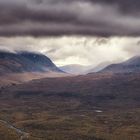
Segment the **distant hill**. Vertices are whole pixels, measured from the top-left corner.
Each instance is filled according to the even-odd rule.
[[[99,63],[98,65],[88,70],[87,73],[91,73],[100,71],[110,64],[112,63],[108,61],[105,62]]]
[[[112,64],[108,66],[104,69],[99,72],[117,73],[139,73],[140,71],[140,56],[136,56],[134,57],[133,57],[126,61],[121,63],[116,64]]]
[[[86,66],[75,64],[71,64],[73,65],[68,65],[60,67],[59,67],[61,70],[71,74],[86,74],[89,69],[91,69],[91,66]]]
[[[42,54],[39,54],[31,52],[19,52],[15,53],[9,52],[0,51],[0,74],[13,73],[30,72],[63,72],[58,68],[57,68],[55,64],[46,56]]]
[[[106,61],[108,62],[103,62],[98,64],[98,65],[93,67],[92,65],[88,66],[85,66],[76,64],[68,65],[60,67],[59,67],[61,70],[71,74],[85,74],[97,72],[103,69],[110,64],[112,63],[110,62]]]

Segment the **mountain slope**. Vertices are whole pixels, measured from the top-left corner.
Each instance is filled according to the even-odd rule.
[[[29,52],[20,52],[14,53],[1,51],[0,54],[0,74],[12,73],[29,72],[51,72],[49,71],[58,72],[63,72],[57,68],[53,62],[46,56],[42,54],[33,53]]]
[[[11,95],[15,96],[16,94],[21,96],[29,98],[32,97],[32,96],[36,98],[38,96],[40,97],[40,100],[45,98],[46,97],[55,97],[70,98],[83,100],[83,102],[87,102],[87,105],[96,106],[100,106],[103,108],[109,106],[110,108],[114,106],[117,107],[127,107],[132,105],[135,106],[140,105],[139,99],[140,87],[139,89],[140,81],[140,75],[139,73],[133,74],[104,74],[96,73],[98,74],[94,74],[82,75],[73,77],[49,78],[50,79],[47,78],[31,81],[27,83],[13,87],[9,90],[12,92]],[[37,93],[39,94],[37,95],[33,93]]]
[[[134,57],[133,57],[130,59],[124,62],[117,64],[112,64],[108,66],[104,69],[99,72],[117,73],[139,73],[140,71],[140,56],[136,56]]]
[[[44,71],[44,72],[48,71],[61,72],[63,72],[58,68],[57,68],[55,64],[46,56],[42,54],[33,53],[27,52],[20,52],[19,55],[29,60],[30,60],[31,63],[35,65],[36,68],[38,68],[39,71]],[[36,71],[36,69],[34,70]]]

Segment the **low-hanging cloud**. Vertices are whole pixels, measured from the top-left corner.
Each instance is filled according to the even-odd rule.
[[[4,37],[0,37],[0,50],[15,51],[30,51],[39,52],[44,54],[53,60],[54,63],[58,65],[77,64],[87,65],[91,65],[95,66],[103,62],[107,62],[114,63],[121,62],[134,56],[139,55],[140,55],[140,37],[112,37],[108,38],[98,37],[72,36],[70,37],[64,36],[62,37],[42,37],[38,38],[30,37],[9,37],[11,38]]]
[[[140,2],[137,0],[105,0],[73,0],[69,1],[63,0],[0,0],[0,36],[17,36],[19,35],[24,36],[28,35],[37,36],[49,36],[72,35],[84,35],[105,36],[140,36],[140,9],[139,11]]]

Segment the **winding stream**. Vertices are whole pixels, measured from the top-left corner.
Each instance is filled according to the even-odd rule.
[[[9,128],[14,130],[15,131],[20,135],[20,139],[18,140],[22,140],[26,138],[26,139],[29,138],[29,133],[26,132],[12,125],[8,122],[4,120],[0,120],[0,123],[6,124],[4,125],[7,126]]]

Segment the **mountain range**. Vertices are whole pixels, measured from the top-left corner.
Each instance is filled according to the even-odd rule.
[[[103,62],[94,67],[92,65],[90,66],[74,65],[68,65],[60,67],[59,68],[64,71],[68,73],[75,74],[83,74],[94,73],[98,72],[105,73],[123,73],[140,72],[140,56],[135,56],[123,62],[115,64],[111,64],[111,61],[105,62]]]
[[[19,52],[15,53],[7,52],[0,52],[0,85],[5,81],[5,83],[12,82],[12,84],[7,84],[0,86],[0,137],[3,140],[15,140],[24,139],[25,134],[27,134],[25,138],[31,140],[54,140],[120,140],[140,140],[140,89],[140,57],[138,56],[132,58],[124,62],[117,64],[112,64],[100,71],[82,75],[69,75],[61,71],[47,56],[30,52]],[[57,75],[53,76],[55,72]],[[60,74],[58,78],[58,73]],[[21,131],[24,135],[20,133]]]
[[[140,56],[136,56],[129,59],[123,62],[116,64],[109,64],[112,62],[105,62],[101,63],[95,67],[90,66],[76,65],[77,64],[63,66],[58,68],[46,55],[41,54],[33,52],[28,52],[24,51],[18,52],[10,52],[0,51],[0,73],[1,75],[5,74],[14,73],[33,72],[42,72],[40,73],[47,72],[51,72],[64,73],[64,72],[72,74],[83,74],[99,72],[104,73],[125,73],[140,72]]]

